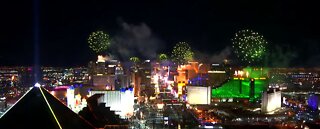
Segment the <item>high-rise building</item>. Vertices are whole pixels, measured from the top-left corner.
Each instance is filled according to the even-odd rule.
[[[128,89],[119,90],[113,91],[105,91],[93,90],[89,92],[90,97],[91,96],[95,94],[102,94],[102,97],[99,98],[97,103],[104,103],[106,107],[110,107],[110,110],[115,111],[116,115],[117,114],[121,116],[119,117],[126,118],[133,115],[134,96],[133,89],[134,88],[130,88]]]
[[[227,81],[228,81],[228,78],[227,73],[224,69],[220,64],[211,64],[211,68],[209,72],[208,70],[208,80],[207,85],[213,86],[216,87],[220,86]]]
[[[122,88],[127,88],[131,85],[129,84],[130,82],[130,77],[126,74],[124,74],[124,72],[123,68],[119,65],[118,65],[115,70],[115,75],[113,76],[115,76],[114,80],[115,90],[120,90]]]
[[[267,90],[268,91],[263,92],[262,100],[261,111],[264,113],[269,113],[281,107],[281,91],[278,89],[275,88],[271,88]]]
[[[132,72],[131,75],[131,82],[130,86],[131,84],[134,88],[134,96],[140,96],[140,90],[141,92],[140,86],[141,82],[141,78],[137,72]]]
[[[187,100],[189,104],[209,104],[210,106],[211,100],[211,86],[186,86],[187,92]]]
[[[319,102],[319,96],[315,94],[309,94],[309,96],[307,102],[309,108],[314,111],[318,110]]]
[[[105,61],[106,62],[104,57],[100,55],[98,57],[97,63],[96,61],[97,66],[96,64],[97,75],[102,75],[106,74],[106,70],[105,63],[106,65]]]
[[[89,68],[89,71],[97,70],[94,72],[90,72],[93,73],[97,73],[91,75],[92,85],[96,88],[94,89],[107,90],[119,90],[122,88],[130,87],[129,86],[130,80],[129,76],[125,73],[119,62],[116,60],[110,60],[104,57],[100,56],[98,56],[98,61],[97,59],[96,65],[93,66],[93,68]],[[107,65],[107,69],[106,67]]]

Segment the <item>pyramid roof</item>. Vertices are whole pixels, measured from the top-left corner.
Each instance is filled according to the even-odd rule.
[[[94,127],[88,122],[77,114],[71,110],[56,98],[52,95],[45,89],[42,87],[33,87],[14,104],[11,108],[6,111],[0,119],[0,129],[13,129],[30,128],[35,129],[39,128],[44,129],[94,129]]]

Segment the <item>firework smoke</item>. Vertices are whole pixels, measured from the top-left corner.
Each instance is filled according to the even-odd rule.
[[[119,58],[123,60],[127,60],[131,57],[135,56],[140,57],[146,59],[151,59],[156,58],[156,53],[161,47],[162,49],[164,43],[152,33],[151,29],[144,23],[139,24],[137,25],[129,24],[125,22],[120,22],[121,30],[120,32],[115,35],[112,41],[111,48],[112,48],[111,52],[117,56]]]

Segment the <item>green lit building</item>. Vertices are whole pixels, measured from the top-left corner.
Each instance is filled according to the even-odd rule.
[[[235,71],[234,77],[225,83],[218,87],[216,87],[212,88],[212,98],[225,99],[223,98],[242,99],[256,100],[261,98],[263,91],[267,90],[268,82],[268,69],[262,68],[251,68],[249,67],[242,70]]]

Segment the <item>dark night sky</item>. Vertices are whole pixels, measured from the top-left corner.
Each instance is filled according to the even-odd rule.
[[[284,46],[294,52],[298,55],[293,62],[293,65],[309,65],[313,63],[320,65],[320,33],[319,6],[315,3],[303,1],[283,0],[266,0],[265,2],[254,0],[237,0],[233,1],[225,0],[210,0],[201,2],[179,1],[166,0],[143,2],[145,1],[126,2],[117,0],[113,1],[107,0],[90,0],[86,1],[70,0],[40,0],[40,31],[40,61],[42,65],[49,66],[73,66],[86,65],[89,60],[96,58],[87,45],[86,39],[91,32],[100,29],[109,33],[111,37],[115,36],[121,32],[121,23],[126,23],[137,27],[143,23],[151,29],[152,33],[157,39],[161,40],[161,47],[159,51],[169,52],[175,43],[179,41],[187,41],[191,43],[192,48],[209,54],[214,54],[218,53],[226,47],[232,45],[230,40],[235,32],[241,29],[251,29],[259,32],[264,35],[269,42],[271,46],[279,45]],[[33,10],[34,8],[32,0],[24,0],[22,1],[2,1],[0,5],[0,41],[1,45],[0,50],[0,65],[32,65],[33,61],[34,41],[33,36],[34,28],[33,24],[34,20]]]

